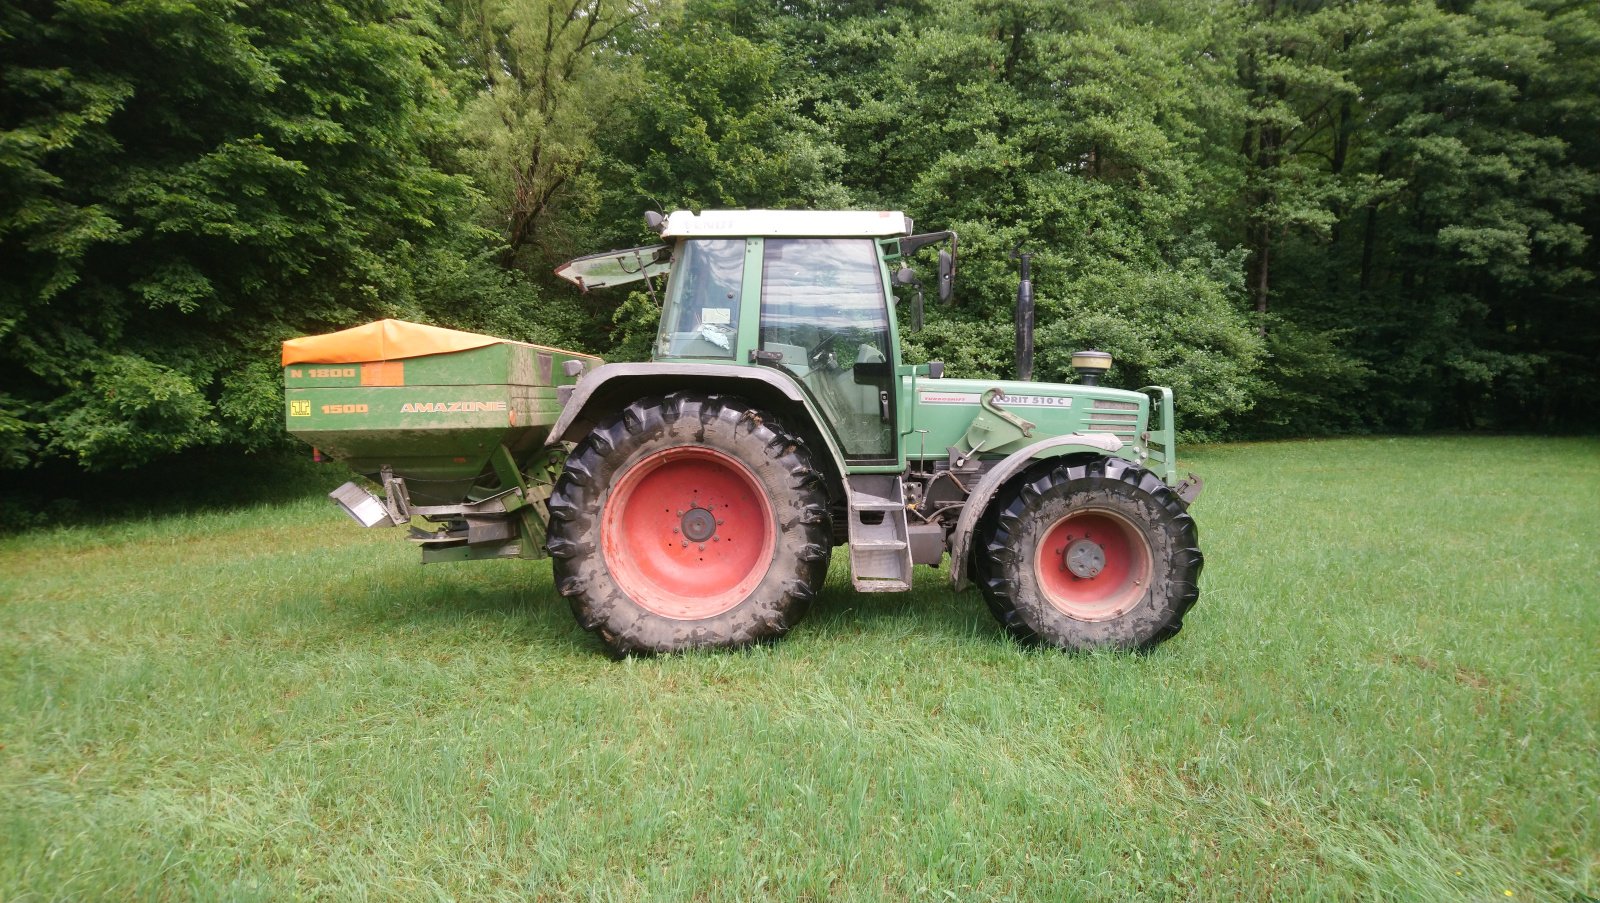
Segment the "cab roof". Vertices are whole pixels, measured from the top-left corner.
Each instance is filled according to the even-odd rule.
[[[661,233],[664,238],[691,237],[892,237],[912,234],[912,220],[900,211],[815,211],[761,210],[708,210],[698,214],[680,209],[670,214]]]

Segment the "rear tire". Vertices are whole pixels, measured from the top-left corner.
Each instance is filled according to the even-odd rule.
[[[1009,633],[1018,639],[1078,651],[1102,648],[1139,649],[1151,647],[1180,632],[1183,616],[1198,598],[1198,580],[1203,564],[1195,524],[1182,499],[1155,474],[1121,458],[1111,457],[1053,463],[1035,468],[1006,488],[981,520],[974,572],[992,612]]]
[[[797,437],[738,398],[682,393],[637,401],[601,423],[572,450],[550,500],[551,525],[548,542],[557,590],[568,599],[580,625],[597,635],[614,655],[673,652],[696,648],[735,648],[782,635],[801,619],[826,575],[831,535],[824,478]]]

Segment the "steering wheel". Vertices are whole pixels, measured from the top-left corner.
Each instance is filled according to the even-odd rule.
[[[817,343],[809,355],[809,363],[814,368],[822,366],[825,360],[830,356],[832,347],[836,341],[841,337],[841,333],[835,332],[821,332]]]

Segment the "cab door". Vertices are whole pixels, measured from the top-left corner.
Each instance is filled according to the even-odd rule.
[[[848,461],[853,464],[895,464],[897,460],[894,390],[895,358],[883,272],[876,240],[865,238],[769,238],[763,243],[759,359],[792,374],[821,410]]]

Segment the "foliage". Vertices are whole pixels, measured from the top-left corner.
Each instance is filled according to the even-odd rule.
[[[1600,389],[1600,244],[1600,7],[1584,0],[1478,0],[1461,4],[1165,0],[1063,4],[1038,0],[565,0],[344,0],[302,7],[213,0],[23,0],[0,7],[0,251],[0,467],[60,458],[92,467],[130,466],[185,447],[266,447],[282,437],[274,347],[283,337],[397,315],[629,357],[644,353],[655,311],[617,292],[578,295],[548,274],[560,258],[651,239],[637,217],[643,210],[724,206],[895,208],[963,236],[957,304],[931,307],[925,332],[905,338],[910,356],[944,358],[953,374],[1009,375],[1015,247],[1035,252],[1040,378],[1063,378],[1069,351],[1094,344],[1117,355],[1116,382],[1173,384],[1191,437],[1442,428],[1594,428],[1600,415],[1562,402]]]
[[[1368,428],[1585,427],[1600,422],[1594,415],[1557,409],[1558,400],[1596,387],[1596,368],[1580,349],[1595,347],[1597,203],[1600,184],[1593,138],[1600,121],[1599,10],[1592,3],[1471,3],[1448,9],[1425,4],[1338,6],[1305,14],[1267,3],[1260,18],[1296,39],[1276,45],[1275,65],[1322,73],[1310,89],[1285,89],[1289,104],[1310,112],[1289,116],[1303,130],[1297,166],[1320,166],[1321,191],[1297,191],[1296,197],[1331,214],[1319,230],[1283,235],[1271,305],[1291,326],[1332,337],[1346,356],[1362,361],[1373,374],[1362,399],[1332,383],[1321,402],[1345,394]],[[1264,425],[1303,432],[1340,426],[1317,418]]]
[[[1363,420],[1367,406],[1362,396],[1377,375],[1366,361],[1348,351],[1348,332],[1313,332],[1274,315],[1263,319],[1267,329],[1263,369],[1256,394],[1256,405],[1250,428],[1253,434],[1271,436],[1358,434],[1374,431],[1375,425]]]
[[[644,292],[635,291],[629,293],[625,301],[617,307],[612,321],[615,328],[613,347],[608,357],[616,361],[636,361],[647,360],[651,355],[659,326],[660,308],[657,301]]]
[[[577,206],[568,215],[588,215],[585,199],[593,188],[586,174],[596,155],[595,137],[609,126],[633,91],[632,62],[616,51],[617,43],[652,16],[651,2],[638,0],[451,0],[463,65],[463,136],[467,168],[486,195],[487,222],[504,234],[503,260],[511,263],[536,251],[550,252],[561,243],[542,233],[551,226],[555,209]]]
[[[851,197],[837,183],[839,152],[827,142],[818,124],[802,115],[788,47],[742,34],[737,24],[730,25],[724,4],[692,3],[670,28],[635,35],[630,49],[642,63],[639,97],[650,100],[631,103],[621,109],[604,142],[603,209],[634,215],[646,208],[771,207],[850,207]],[[754,24],[755,13],[731,16],[734,23]]]
[[[449,117],[442,115],[431,7],[408,0],[361,0],[296,7],[203,0],[147,0],[118,4],[70,1],[7,4],[0,24],[0,238],[9,264],[0,273],[0,357],[10,415],[0,435],[9,464],[63,455],[91,468],[130,466],[195,445],[223,441],[254,445],[275,441],[280,390],[268,365],[281,338],[386,315],[426,318],[463,300],[415,291],[425,261],[474,260],[487,240],[467,222],[474,195],[470,184],[435,165],[429,153],[449,144]]]

